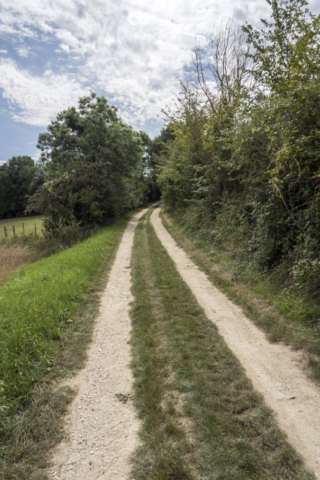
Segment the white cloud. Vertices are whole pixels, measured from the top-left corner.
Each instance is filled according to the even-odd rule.
[[[113,101],[123,104],[122,113],[124,119],[138,127],[155,118],[180,89],[178,79],[184,76],[183,68],[190,58],[196,35],[208,33],[211,29],[232,16],[241,23],[246,19],[253,23],[269,16],[270,9],[264,0],[161,0],[67,0],[0,0],[1,10],[2,34],[5,38],[13,35],[21,40],[31,38],[43,42],[54,42],[53,51],[64,53],[67,72],[77,59],[78,75],[53,72],[53,66],[41,76],[33,76],[26,70],[22,70],[11,61],[0,65],[0,85],[6,98],[21,109],[20,114],[14,113],[15,119],[36,125],[46,125],[50,117],[66,106],[76,102],[78,96],[86,91],[81,82],[89,80],[93,89],[99,89]],[[44,71],[47,60],[43,59]]]
[[[29,54],[29,49],[26,47],[25,46],[21,46],[16,49],[17,52],[20,57],[27,57]]]
[[[19,69],[14,61],[7,59],[2,59],[0,62],[0,86],[3,90],[3,96],[8,101],[12,111],[12,117],[17,121],[21,121],[31,125],[46,126],[51,118],[59,111],[70,106],[75,104],[80,96],[88,93],[88,89],[85,89],[73,76],[67,75],[51,74],[47,76],[38,77],[31,75],[28,71]]]

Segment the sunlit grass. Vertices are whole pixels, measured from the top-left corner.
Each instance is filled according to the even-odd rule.
[[[105,286],[108,274],[127,220],[122,221],[101,230],[88,239],[65,250],[26,266],[10,276],[0,288],[0,479],[46,479],[43,469],[46,464],[46,453],[61,437],[61,416],[73,395],[70,389],[57,389],[54,384],[61,376],[68,375],[83,364],[86,354],[86,347],[91,338],[92,326],[98,307],[99,293]]]

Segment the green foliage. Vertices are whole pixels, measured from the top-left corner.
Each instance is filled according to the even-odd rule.
[[[159,163],[159,158],[166,145],[167,142],[174,138],[171,130],[167,127],[164,127],[158,136],[151,140],[149,136],[144,132],[140,132],[145,149],[144,162],[144,182],[146,186],[146,194],[148,201],[154,201],[159,199],[161,195],[161,192],[158,180],[158,176],[160,172]]]
[[[41,168],[37,165],[35,163],[31,157],[25,156],[15,156],[0,166],[0,183],[1,187],[0,192],[0,218],[9,218],[22,215],[27,205],[28,196],[32,195],[43,182],[43,174]]]
[[[252,73],[259,82],[275,91],[285,93],[293,85],[300,85],[319,75],[320,71],[320,17],[313,15],[305,6],[309,4],[306,0],[266,0],[272,9],[273,22],[262,20],[265,26],[264,30],[257,30],[247,23],[243,28],[248,35],[248,42],[253,45],[255,52],[249,55],[253,60],[254,67]]]
[[[315,16],[305,9],[306,0],[267,0],[272,9],[272,21],[264,21],[265,29],[259,32],[246,24],[247,40],[252,48],[247,54],[251,62],[252,88],[237,89],[236,95],[226,96],[219,92],[208,101],[199,95],[199,88],[184,87],[178,111],[168,115],[168,124],[175,135],[160,155],[161,171],[159,178],[166,207],[172,209],[196,206],[200,225],[207,219],[216,222],[215,232],[233,230],[241,239],[241,255],[267,270],[276,269],[287,287],[303,289],[318,297],[320,284],[320,193],[319,189],[320,175],[319,157],[320,153],[320,97],[319,74],[320,57],[319,34],[320,16]],[[214,239],[222,236],[217,232]]]
[[[140,204],[144,194],[144,187],[142,179],[142,162],[143,148],[140,134],[136,133],[118,117],[116,108],[108,105],[107,100],[92,93],[91,96],[80,98],[78,108],[73,107],[61,112],[49,126],[47,132],[39,135],[38,146],[41,150],[41,159],[45,166],[47,181],[33,196],[27,210],[36,210],[44,214],[47,231],[55,232],[64,228],[77,226],[86,227],[105,223]]]

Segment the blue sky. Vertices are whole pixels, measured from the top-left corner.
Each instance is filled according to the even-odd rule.
[[[207,34],[231,17],[241,24],[246,19],[251,23],[258,24],[260,18],[268,18],[270,10],[265,0],[156,0],[69,0],[0,0],[0,110],[1,140],[0,161],[4,161],[15,155],[30,155],[37,159],[38,153],[36,146],[38,136],[59,111],[77,103],[78,98],[92,90],[107,97],[109,101],[117,106],[124,121],[153,135],[157,134],[161,127],[160,113],[162,108],[173,105],[174,98],[179,91],[179,79],[183,78],[191,60],[191,51],[195,44],[195,38]],[[317,14],[320,10],[320,1],[314,0],[310,4],[311,10]]]

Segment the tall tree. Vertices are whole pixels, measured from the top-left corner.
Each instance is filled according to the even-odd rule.
[[[242,28],[248,36],[247,41],[255,49],[249,55],[255,65],[251,72],[258,82],[275,92],[282,93],[286,92],[288,88],[303,84],[314,78],[319,79],[320,69],[320,15],[317,16],[311,13],[309,9],[305,8],[308,4],[307,0],[266,0],[272,10],[272,21],[262,20],[265,28],[260,30],[255,29],[248,23]]]
[[[138,205],[143,196],[142,173],[143,148],[140,135],[122,121],[118,115],[115,107],[109,105],[105,98],[92,95],[80,99],[78,107],[72,107],[60,113],[48,127],[48,131],[39,135],[38,147],[41,151],[41,159],[46,168],[48,180],[36,193],[32,199],[28,209],[35,209],[44,213],[47,230],[55,230],[62,226],[78,225],[85,226],[103,223]]]

